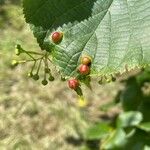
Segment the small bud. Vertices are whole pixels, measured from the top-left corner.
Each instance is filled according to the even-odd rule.
[[[116,81],[116,77],[112,76],[112,82]]]
[[[48,79],[50,81],[54,81],[55,79],[51,74]]]
[[[39,80],[39,75],[37,74],[35,74],[31,77],[35,80]]]
[[[29,72],[28,75],[28,77],[33,77],[33,76],[32,72]]]
[[[61,75],[61,81],[66,81],[65,77],[62,77]]]
[[[15,53],[16,55],[20,55],[22,52],[23,51],[20,45],[18,43],[15,47]]]
[[[22,45],[18,44],[14,47],[17,49],[21,49],[21,46]]]
[[[50,73],[50,69],[49,68],[45,68],[45,73]]]
[[[11,62],[12,66],[16,66],[20,63],[18,61],[14,60],[12,60],[12,64]]]
[[[41,83],[45,86],[46,85],[48,84],[48,81],[44,79]]]
[[[102,76],[100,80],[97,82],[101,85],[106,84],[112,82],[112,77],[111,76],[105,77],[107,76]]]
[[[15,50],[15,54],[18,55],[20,55],[20,53],[19,49],[16,48]]]

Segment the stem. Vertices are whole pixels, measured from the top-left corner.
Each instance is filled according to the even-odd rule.
[[[43,55],[44,54],[32,51],[25,51],[31,54],[39,55]]]
[[[39,63],[38,70],[37,68],[37,73],[35,74],[38,74],[40,69],[43,58],[44,57],[42,57]]]
[[[45,64],[45,68],[48,68],[47,55],[45,55],[44,64]],[[46,80],[46,73],[44,69],[44,80]]]
[[[49,56],[45,55],[45,59],[44,64],[45,62],[45,67],[48,68],[48,63],[47,59],[48,61],[48,57]]]
[[[31,54],[24,50],[25,53],[34,60],[36,59],[31,55]]]
[[[43,58],[40,58],[42,57],[36,59],[32,60],[34,59],[30,60],[21,60],[17,62],[22,63],[23,63],[35,61],[35,62]]]
[[[37,61],[35,61],[32,67],[31,72],[32,73],[35,67]]]
[[[46,59],[48,59],[51,64],[53,62],[48,58]]]

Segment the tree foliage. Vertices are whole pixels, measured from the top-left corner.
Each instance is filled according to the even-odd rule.
[[[108,75],[113,74],[117,72],[121,72],[125,71],[125,65],[130,69],[136,66],[144,66],[150,63],[149,55],[150,57],[150,1],[148,0],[79,0],[74,1],[70,0],[65,0],[61,1],[57,0],[45,0],[47,1],[39,0],[24,0],[23,4],[26,21],[28,23],[32,26],[31,28],[40,45],[42,49],[45,49],[51,53],[53,62],[59,67],[59,69],[64,76],[76,76],[76,69],[80,62],[80,57],[83,55],[89,55],[92,59],[91,71],[91,75]],[[54,30],[63,31],[64,37],[60,44],[54,44],[51,39],[51,34]]]

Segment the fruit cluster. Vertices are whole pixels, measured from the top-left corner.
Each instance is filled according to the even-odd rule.
[[[89,56],[85,56],[81,58],[81,64],[78,69],[79,74],[85,76],[89,74],[90,72],[91,58]],[[52,42],[56,44],[58,44],[62,41],[63,35],[63,33],[61,32],[53,32],[51,36]],[[73,79],[68,80],[68,84],[70,88],[74,90],[78,90],[80,85],[79,80],[77,78],[73,78]]]
[[[28,74],[28,76],[37,81],[40,78],[39,73],[43,62],[44,66],[44,77],[42,81],[40,82],[44,85],[47,85],[48,84],[48,80],[50,81],[54,81],[54,77],[52,76],[51,71],[49,67],[49,62],[51,62],[49,58],[48,59],[49,54],[48,52],[44,52],[40,53],[33,51],[27,51],[22,48],[20,44],[16,45],[16,49],[15,50],[16,55],[19,56],[21,54],[25,54],[29,56],[29,59],[27,60],[21,60],[19,61],[13,60],[12,63],[13,66],[17,66],[19,64],[30,62],[34,63],[33,64],[31,70]],[[49,76],[47,81],[47,75]]]
[[[78,71],[81,76],[85,76],[89,74],[90,72],[91,58],[89,56],[85,56],[81,58],[81,64],[78,68]],[[74,78],[69,80],[68,79],[68,84],[69,88],[73,89],[74,90],[79,94],[77,95],[82,95],[82,92],[80,88],[80,83],[78,78]],[[62,41],[63,35],[63,33],[61,32],[53,32],[51,36],[51,37],[53,43],[58,44]]]
[[[27,51],[23,49],[20,45],[17,45],[16,48],[15,53],[16,51],[16,55],[19,55],[23,53],[29,56],[30,59],[28,60],[24,60],[18,61],[14,60],[13,63],[14,67],[15,66],[21,63],[32,62],[33,62],[33,65],[30,72],[29,71],[28,76],[33,78],[35,80],[39,80],[40,76],[39,75],[39,73],[40,70],[43,62],[44,66],[44,77],[41,83],[44,85],[48,85],[48,79],[49,81],[54,81],[54,77],[52,76],[51,71],[49,67],[49,62],[51,62],[51,60],[49,58],[49,52],[45,51],[41,51],[41,53],[32,51]],[[90,81],[88,77],[88,75],[90,72],[91,61],[91,57],[87,56],[82,56],[80,64],[78,68],[77,67],[77,72],[78,76],[69,80],[68,81],[69,88],[70,88],[76,91],[79,96],[83,96],[82,91],[80,87],[80,82],[84,81],[87,79],[88,79],[88,83]],[[55,31],[57,32],[53,32],[50,37],[51,42],[52,42],[55,44],[60,44],[63,38],[63,33],[61,32]],[[49,75],[49,76],[47,81],[47,75]]]
[[[78,66],[79,77],[81,76],[85,76],[84,77],[88,75],[90,73],[91,59],[89,56],[83,56],[81,59],[81,63],[79,67]],[[68,84],[70,88],[76,91],[79,96],[82,96],[83,95],[80,87],[80,83],[78,78],[74,78],[69,80],[68,79]],[[84,79],[86,79],[85,77]]]

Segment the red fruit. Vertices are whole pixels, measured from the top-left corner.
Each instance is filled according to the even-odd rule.
[[[54,43],[58,43],[62,40],[63,34],[64,33],[58,32],[54,32],[52,35],[52,40]]]
[[[91,63],[91,58],[87,56],[81,58],[81,63],[84,65],[90,65]]]
[[[90,70],[89,66],[85,65],[81,65],[79,68],[79,72],[83,75],[85,75],[89,74]]]
[[[77,89],[79,85],[79,81],[76,79],[70,79],[68,82],[69,87],[72,89],[76,90]]]

